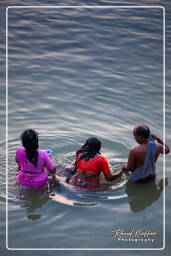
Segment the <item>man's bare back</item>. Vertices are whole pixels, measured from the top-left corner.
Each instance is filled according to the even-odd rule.
[[[134,128],[133,133],[134,137],[136,141],[139,145],[136,146],[132,148],[129,152],[128,161],[126,165],[123,168],[124,171],[128,171],[133,172],[138,168],[143,165],[144,162],[147,154],[149,142],[150,140],[150,131],[147,125],[139,125]],[[162,153],[168,154],[170,151],[169,147],[165,144],[163,143],[161,139],[156,136],[152,134],[151,135],[152,139],[157,141],[156,146],[156,151],[154,157],[155,162],[156,162],[160,154],[164,154]]]

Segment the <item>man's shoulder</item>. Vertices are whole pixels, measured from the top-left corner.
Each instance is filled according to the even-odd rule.
[[[130,149],[130,153],[134,153],[139,151],[140,147],[139,144],[138,146],[134,146]]]
[[[143,147],[140,146],[142,145],[138,145],[133,147],[132,147],[129,152],[129,155],[136,158],[137,157],[141,156],[142,154],[146,153],[147,150]]]

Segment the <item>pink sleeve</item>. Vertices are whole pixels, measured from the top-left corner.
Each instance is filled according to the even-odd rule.
[[[15,160],[17,163],[17,150],[15,156]]]
[[[18,162],[19,158],[19,152],[20,148],[19,147],[16,151],[15,157],[15,161]]]
[[[50,171],[55,168],[55,166],[53,162],[51,160],[47,152],[44,152],[44,155],[45,167]]]
[[[19,161],[20,148],[19,147],[16,151],[15,158],[16,163],[17,161],[18,166],[18,170],[20,170],[21,169]]]

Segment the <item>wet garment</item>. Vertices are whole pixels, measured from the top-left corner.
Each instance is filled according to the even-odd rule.
[[[37,168],[35,165],[28,160],[26,155],[25,148],[21,147],[17,149],[15,159],[18,164],[18,169],[19,171],[17,176],[17,180],[19,183],[20,184],[29,186],[36,187],[42,186],[46,184],[48,180],[48,175],[46,171],[46,169],[49,171],[51,171],[55,166],[50,159],[49,155],[43,150],[37,150],[38,154]]]
[[[149,177],[155,177],[155,160],[156,146],[155,142],[151,137],[149,143],[147,153],[143,164],[132,173],[129,179],[130,181],[135,182],[139,181],[144,180]]]
[[[76,170],[80,170],[84,171],[84,170],[88,172],[92,172],[96,174],[99,174],[101,170],[104,174],[106,174],[110,173],[110,170],[107,159],[103,156],[99,154],[96,155],[96,156],[92,158],[87,161],[84,159],[79,160],[76,164]]]
[[[87,161],[84,159],[79,160],[76,164],[76,170],[86,171],[86,175],[84,175],[80,176],[77,172],[72,177],[70,181],[70,184],[84,188],[94,188],[98,186],[99,184],[99,176],[101,171],[105,174],[103,175],[110,173],[110,169],[108,163],[108,162],[104,156],[98,154],[98,155]],[[88,171],[91,174],[87,174]]]
[[[70,181],[70,184],[74,186],[85,188],[89,189],[90,188],[94,188],[98,186],[99,184],[99,178],[97,174],[93,175],[85,176],[87,175],[83,176],[78,176],[77,174],[73,176]]]

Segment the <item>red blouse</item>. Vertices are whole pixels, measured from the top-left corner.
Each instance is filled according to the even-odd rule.
[[[105,174],[111,173],[110,172],[110,170],[107,159],[103,156],[101,155],[97,155],[97,156],[87,161],[84,159],[80,160],[76,165],[76,170],[90,171],[98,174],[99,172],[99,175],[101,171]]]

